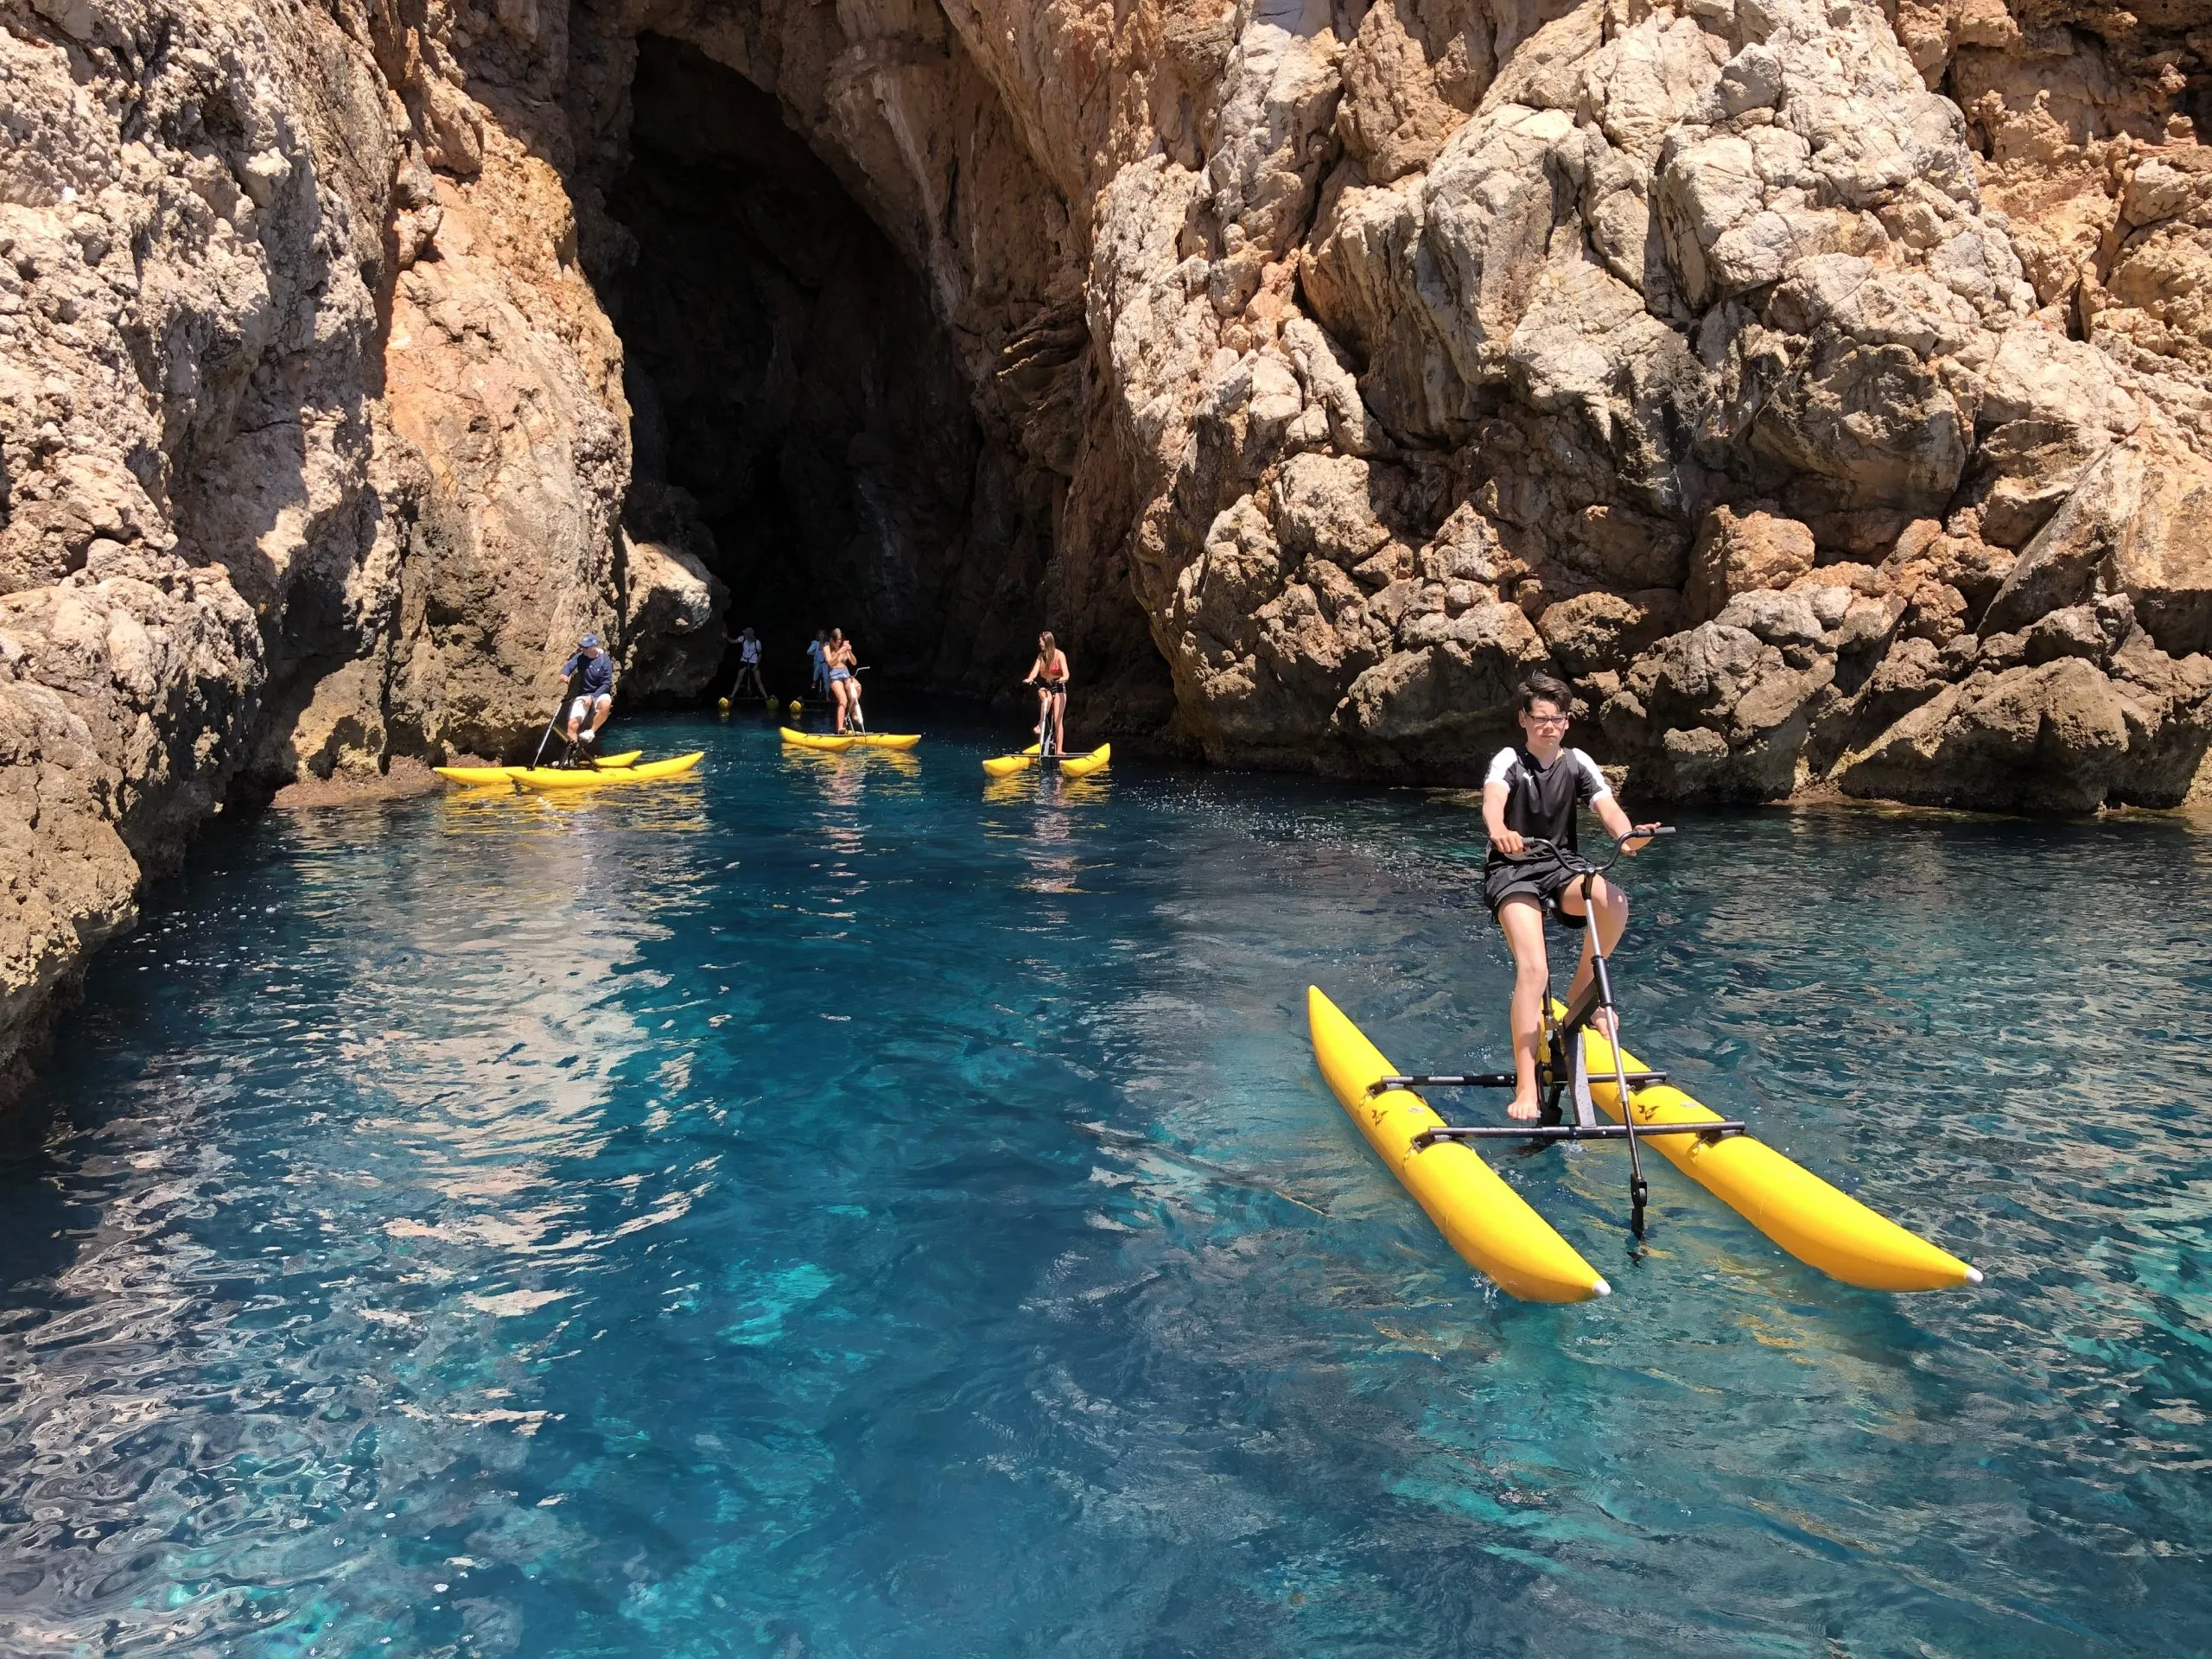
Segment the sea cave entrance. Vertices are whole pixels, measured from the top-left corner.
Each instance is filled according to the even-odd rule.
[[[608,193],[607,211],[635,239],[634,255],[610,285],[609,308],[624,342],[635,456],[627,527],[633,537],[684,546],[731,589],[729,631],[749,623],[762,636],[772,689],[803,683],[805,645],[818,627],[842,626],[884,683],[978,696],[1000,689],[1028,662],[1062,486],[991,442],[975,416],[958,355],[918,275],[804,141],[785,125],[775,99],[690,46],[651,34],[639,38],[629,159]],[[734,650],[726,657],[720,684],[734,673]]]

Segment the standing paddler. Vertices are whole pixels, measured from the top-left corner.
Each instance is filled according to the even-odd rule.
[[[859,667],[855,649],[839,628],[832,628],[823,652],[830,691],[836,704],[836,731],[842,734],[847,731],[849,723],[855,729],[863,729],[861,705],[861,686],[857,677]]]
[[[1629,854],[1637,853],[1648,842],[1627,836],[1657,826],[1631,824],[1596,763],[1582,750],[1564,747],[1573,698],[1567,685],[1539,673],[1517,686],[1513,702],[1524,741],[1497,752],[1486,775],[1482,808],[1490,843],[1483,892],[1515,958],[1516,977],[1510,1014],[1516,1083],[1508,1116],[1527,1121],[1539,1116],[1537,1066],[1548,969],[1543,925],[1547,912],[1569,929],[1586,930],[1588,921],[1580,874],[1565,865],[1552,849],[1576,850],[1578,807],[1589,805]],[[1600,876],[1594,879],[1592,895],[1601,947],[1610,956],[1624,929],[1629,906],[1626,894]],[[1580,964],[1566,1000],[1571,1007],[1592,977],[1591,941],[1586,930]],[[1593,1022],[1611,1038],[1610,1016],[1603,1010]],[[1529,847],[1537,839],[1551,846]]]
[[[730,690],[728,702],[744,697],[756,697],[766,701],[768,695],[760,672],[761,643],[753,629],[749,626],[743,628],[738,640],[741,667]]]
[[[613,663],[596,632],[588,632],[581,636],[576,652],[563,664],[561,671],[569,683],[564,696],[569,762],[589,760],[599,732],[610,716],[614,673]]]
[[[1052,632],[1044,631],[1039,637],[1037,656],[1024,682],[1038,690],[1039,701],[1039,744],[1042,754],[1054,755],[1065,753],[1064,723],[1070,676],[1069,658],[1056,645]]]

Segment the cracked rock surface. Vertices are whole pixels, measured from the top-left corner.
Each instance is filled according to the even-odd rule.
[[[1040,624],[1071,645],[1090,723],[1242,763],[1396,779],[1465,779],[1503,735],[1512,683],[1545,667],[1575,687],[1581,739],[1648,798],[1770,799],[1816,791],[1959,806],[2075,811],[2212,796],[2212,156],[2195,130],[2212,60],[2212,7],[2190,0],[2133,11],[2044,0],[0,0],[0,788],[10,856],[0,925],[0,1068],[12,1068],[93,948],[212,810],[285,782],[521,743],[550,703],[562,647],[586,626],[616,639],[632,696],[681,702],[717,674],[733,594],[830,591],[934,685],[989,686]],[[753,127],[712,130],[669,101],[669,65],[746,84]],[[789,188],[803,175],[843,201],[817,247]]]

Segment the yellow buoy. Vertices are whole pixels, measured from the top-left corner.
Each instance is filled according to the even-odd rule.
[[[731,702],[728,697],[718,699],[718,709],[726,713],[731,707]]]
[[[788,711],[791,715],[795,718],[800,715],[803,712],[804,704],[798,700],[795,699],[788,704]]]

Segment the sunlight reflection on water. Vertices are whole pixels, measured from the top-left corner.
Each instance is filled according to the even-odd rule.
[[[1621,962],[1631,1033],[1701,1098],[1993,1274],[1982,1294],[1889,1299],[1824,1281],[1662,1167],[1649,1255],[1630,1262],[1616,1150],[1571,1147],[1497,1164],[1620,1288],[1610,1304],[1564,1311],[1513,1304],[1473,1278],[1371,1154],[1313,1072],[1300,998],[1317,979],[1402,1063],[1494,1066],[1508,968],[1471,893],[1479,858],[1464,800],[1142,768],[982,780],[980,742],[837,756],[782,748],[769,728],[664,721],[649,747],[710,747],[695,779],[568,798],[473,790],[371,811],[278,816],[219,835],[98,965],[37,1100],[0,1128],[0,1618],[11,1649],[269,1653],[1586,1653],[2185,1652],[2204,1628],[2212,1405],[2212,1151],[2196,1071],[2212,1023],[2212,836],[2178,820],[2056,825],[1814,812],[1702,817],[1633,868],[1638,922]]]

